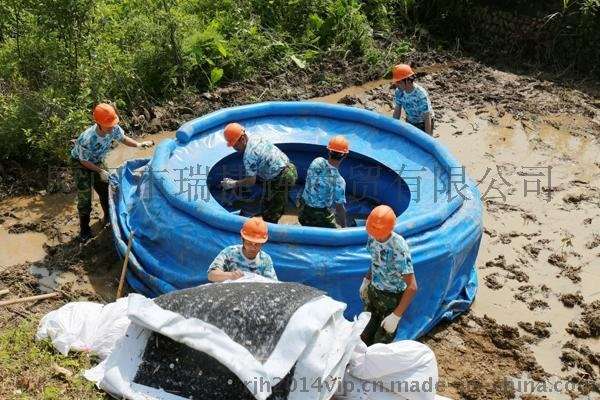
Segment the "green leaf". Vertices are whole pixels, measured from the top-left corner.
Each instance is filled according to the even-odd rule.
[[[306,67],[306,63],[305,62],[294,55],[292,55],[290,56],[292,60],[299,68],[303,69]]]
[[[213,68],[211,71],[210,77],[211,85],[216,85],[222,78],[224,73],[223,69],[219,68]]]
[[[321,54],[318,51],[314,50],[308,50],[303,53],[302,57],[304,60],[309,62]]]
[[[309,20],[312,26],[314,26],[317,30],[321,28],[324,22],[322,18],[321,18],[316,14],[312,14],[310,15],[309,16]]]
[[[227,57],[228,53],[226,45],[224,41],[217,41],[216,43],[216,47],[219,52],[223,57]]]

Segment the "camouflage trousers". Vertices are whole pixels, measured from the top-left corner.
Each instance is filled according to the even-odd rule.
[[[304,226],[309,226],[329,228],[336,228],[335,217],[329,208],[317,208],[311,207],[305,204],[301,197],[300,202],[299,223]]]
[[[425,124],[424,122],[418,123],[413,123],[406,121],[410,124],[416,127],[425,132]],[[434,122],[435,122],[432,118],[431,128],[433,133],[435,126]]]
[[[395,339],[396,332],[388,333],[381,325],[382,321],[396,308],[403,293],[393,293],[376,289],[373,285],[369,285],[367,289],[367,301],[365,305],[365,311],[371,312],[371,318],[361,335],[362,340],[369,346],[376,343],[390,343]]]
[[[288,194],[290,190],[295,184],[298,177],[297,171],[295,165],[290,162],[275,179],[263,182],[263,195],[261,201],[261,214],[264,221],[268,222],[277,223],[280,218],[284,213],[288,200]]]
[[[102,181],[98,173],[85,168],[78,160],[72,159],[71,162],[71,166],[77,189],[77,208],[80,215],[88,216],[91,214],[92,206],[92,187],[98,195],[101,205],[106,217],[108,216],[108,183]]]

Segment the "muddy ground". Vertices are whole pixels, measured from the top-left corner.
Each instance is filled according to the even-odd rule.
[[[479,293],[471,311],[450,324],[444,324],[422,340],[435,350],[440,370],[440,393],[456,399],[541,399],[600,398],[600,156],[600,95],[587,85],[563,85],[535,77],[500,71],[463,58],[415,55],[412,60],[419,66],[419,82],[429,90],[436,115],[436,137],[463,163],[469,176],[478,183],[484,202],[484,234],[477,263],[479,270]],[[70,300],[112,301],[115,294],[120,265],[112,247],[110,232],[97,223],[102,214],[97,204],[93,216],[98,237],[83,246],[76,242],[77,222],[72,181],[67,170],[49,181],[48,189],[34,195],[8,196],[0,202],[0,286],[11,290],[7,298],[57,290],[63,294],[63,300],[0,308],[0,332],[26,318],[35,321],[44,313]],[[237,85],[153,110],[141,110],[130,124],[138,132],[162,132],[152,137],[157,141],[173,134],[162,130],[174,128],[178,123],[222,106],[271,99],[304,99],[325,95],[315,100],[338,102],[391,115],[392,93],[386,80],[371,81],[362,86],[338,90],[350,82],[366,78],[354,76],[326,88],[309,81],[293,86],[271,82],[254,82],[248,85]],[[108,158],[113,165],[141,154],[133,149],[119,147]],[[18,379],[7,390],[21,390]]]

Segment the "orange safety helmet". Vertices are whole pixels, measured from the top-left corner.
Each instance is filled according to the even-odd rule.
[[[399,64],[393,67],[393,81],[396,82],[401,81],[414,75],[414,72],[410,66],[411,65],[405,64]]]
[[[119,119],[115,110],[111,105],[104,103],[100,103],[94,108],[93,113],[93,117],[95,122],[100,126],[105,128],[109,128],[113,127],[119,123]]]
[[[247,220],[244,224],[240,232],[242,237],[247,240],[256,243],[265,243],[268,239],[268,230],[266,222],[261,219],[262,218],[254,217]]]
[[[245,132],[244,127],[238,123],[230,123],[225,126],[224,132],[224,136],[227,142],[228,147],[233,147]]]
[[[368,234],[378,240],[382,240],[387,238],[393,230],[396,222],[396,216],[393,210],[389,206],[381,205],[374,208],[369,215],[366,222],[366,227]]]
[[[329,141],[327,148],[331,151],[332,151],[345,154],[349,153],[349,143],[347,139],[343,136],[339,135],[334,137]]]

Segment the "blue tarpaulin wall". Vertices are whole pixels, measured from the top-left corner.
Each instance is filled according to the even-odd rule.
[[[369,111],[344,106],[305,102],[270,102],[221,110],[189,122],[178,130],[176,140],[168,140],[158,145],[152,160],[130,160],[118,170],[119,188],[111,191],[111,222],[118,252],[124,256],[129,235],[135,230],[127,280],[136,291],[152,296],[205,283],[207,268],[216,255],[226,246],[240,242],[239,232],[246,217],[231,212],[234,208],[215,184],[224,175],[232,176],[241,159],[226,145],[222,135],[224,124],[233,121],[241,122],[249,134],[265,137],[280,146],[298,166],[301,186],[307,166],[312,158],[324,154],[324,147],[332,136],[343,134],[350,140],[352,153],[340,171],[347,181],[348,194],[355,198],[349,205],[359,217],[375,202],[390,204],[399,213],[395,231],[406,238],[410,247],[419,289],[398,330],[397,339],[414,339],[426,333],[442,319],[451,319],[467,309],[474,299],[477,287],[475,262],[482,234],[482,210],[479,192],[471,180],[460,173],[463,169],[447,150],[435,140],[412,126]],[[371,261],[365,247],[367,235],[363,226],[336,230],[293,225],[269,224],[270,239],[263,249],[272,256],[279,280],[299,282],[325,290],[331,297],[347,303],[346,317],[350,318],[363,310],[357,291]]]

